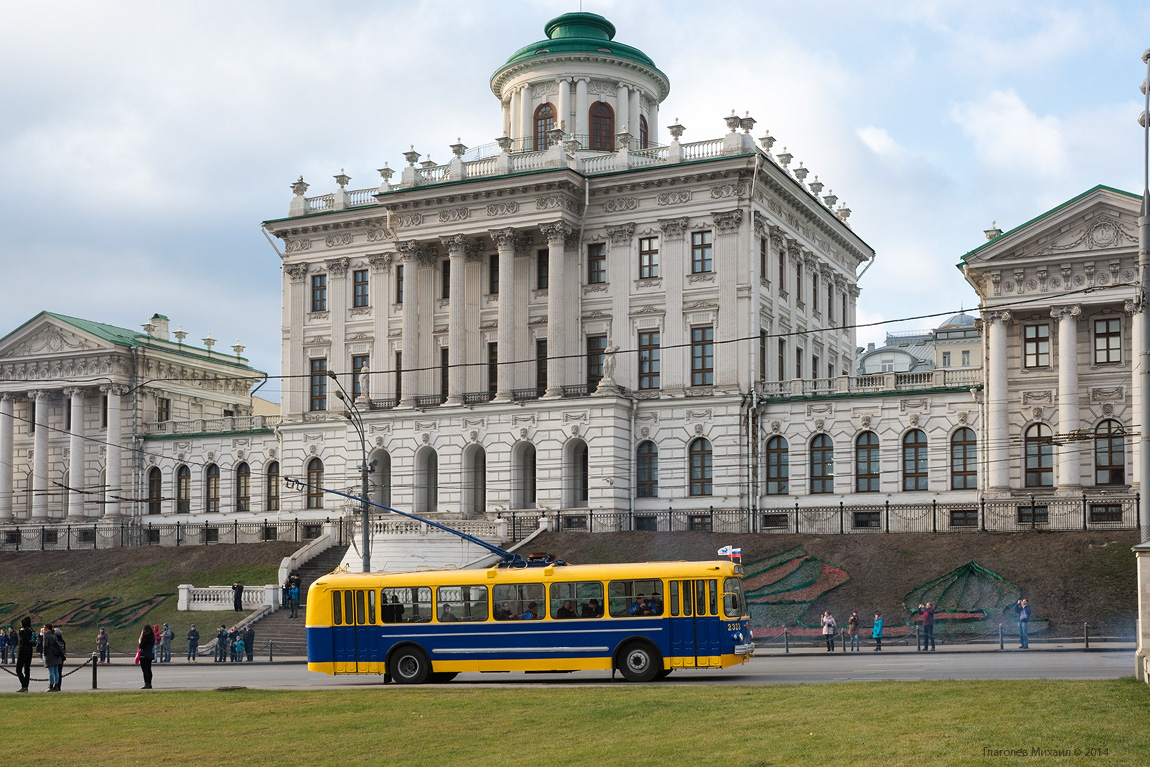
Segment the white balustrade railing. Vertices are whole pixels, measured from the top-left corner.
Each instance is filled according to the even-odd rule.
[[[240,432],[255,431],[274,428],[282,420],[281,416],[252,415],[205,419],[175,420],[148,423],[144,425],[144,435],[193,434]]]
[[[496,155],[488,158],[468,162],[464,164],[465,174],[466,178],[472,178],[496,175],[498,166]]]
[[[896,388],[900,389],[913,388],[920,388],[930,386],[933,382],[933,376],[932,372],[921,372],[917,373],[911,372],[909,373],[900,373],[896,374]]]
[[[606,172],[614,170],[616,166],[617,154],[606,154],[604,155],[599,155],[584,157],[583,162],[583,169],[586,174],[590,174]]]
[[[178,589],[178,611],[204,611],[221,612],[234,610],[234,593],[231,586],[223,586],[195,587],[190,584],[179,584]],[[243,611],[253,611],[262,607],[279,608],[279,587],[274,585],[246,586],[241,597],[241,607]]]
[[[430,535],[441,536],[450,534],[432,526],[414,520],[404,519],[390,519],[386,520],[376,520],[371,523],[372,536],[389,535]],[[456,531],[484,539],[500,539],[505,532],[505,525],[499,521],[476,520],[446,520],[439,523]]]
[[[858,376],[760,383],[757,388],[761,396],[768,398],[808,397],[835,394],[892,392],[940,387],[968,386],[982,383],[982,368],[967,368],[967,369],[898,373],[881,373]]]
[[[944,385],[952,385],[978,383],[982,382],[982,372],[981,368],[952,369],[943,369]]]
[[[321,196],[306,198],[309,212],[319,212],[334,209],[334,193]]]
[[[348,205],[352,207],[378,204],[374,196],[379,192],[378,188],[370,188],[368,189],[355,190],[348,192]]]
[[[438,165],[425,168],[421,168],[416,171],[421,184],[428,184],[437,183],[450,180],[450,165]]]
[[[544,168],[547,151],[537,151],[535,152],[515,153],[510,155],[511,167],[512,172],[517,172]]]
[[[725,139],[720,138],[699,142],[688,143],[681,145],[681,156],[684,161],[701,159],[721,156]]]

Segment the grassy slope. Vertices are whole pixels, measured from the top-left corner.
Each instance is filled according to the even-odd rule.
[[[13,763],[41,752],[58,764],[127,765],[249,764],[253,758],[274,765],[406,765],[483,764],[519,753],[541,763],[564,765],[781,765],[842,763],[857,767],[898,764],[967,766],[1003,762],[983,749],[1024,748],[1038,748],[1071,750],[1070,756],[1038,758],[1043,764],[1143,765],[1146,759],[1144,724],[1150,714],[1148,689],[1130,679],[1107,681],[881,682],[800,686],[609,686],[499,689],[373,687],[351,690],[316,690],[84,694],[8,696],[4,710],[21,723],[0,740],[0,760]],[[1073,756],[1075,749],[1106,748],[1104,757]],[[178,736],[173,738],[173,715],[179,715]],[[259,744],[256,752],[237,743]]]

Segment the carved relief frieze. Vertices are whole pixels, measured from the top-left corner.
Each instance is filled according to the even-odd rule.
[[[684,189],[665,192],[658,194],[657,201],[658,205],[663,206],[683,204],[690,202],[692,193],[690,189]]]
[[[488,217],[502,216],[514,214],[519,212],[520,206],[519,202],[514,201],[501,202],[491,203],[487,205],[486,212]]]
[[[716,186],[710,188],[711,195],[712,199],[721,199],[729,197],[742,197],[746,192],[747,188],[745,184],[741,183],[726,183]]]
[[[352,244],[353,238],[351,233],[343,233],[328,235],[325,239],[325,244],[328,248],[344,246]]]
[[[609,237],[613,245],[625,245],[629,243],[633,236],[635,228],[635,223],[628,223],[618,226],[609,226],[606,228]]]
[[[398,227],[403,228],[408,228],[418,226],[423,223],[423,215],[420,213],[401,213],[394,216],[393,220]]]
[[[583,203],[575,200],[565,195],[546,195],[536,198],[536,206],[537,210],[559,209],[568,211],[576,215],[582,215],[583,211]]]
[[[305,251],[311,249],[311,240],[306,238],[299,239],[287,240],[285,244],[285,252],[289,254]]]
[[[469,217],[469,208],[466,206],[460,206],[460,207],[440,209],[438,213],[438,219],[440,223],[453,223],[467,220]]]
[[[639,207],[639,200],[636,196],[629,198],[615,198],[606,200],[603,204],[603,209],[605,213],[609,213],[624,212],[634,210]]]
[[[395,234],[386,228],[379,228],[377,229],[368,229],[366,232],[366,238],[368,242],[379,242],[393,239]]]

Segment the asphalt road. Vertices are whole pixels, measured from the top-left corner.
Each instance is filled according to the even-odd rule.
[[[805,650],[785,655],[771,650],[744,665],[722,671],[677,671],[660,684],[794,684],[884,680],[1103,679],[1131,676],[1135,670],[1133,649],[1106,651],[1056,650],[1004,651],[988,648],[919,654],[912,649],[897,649],[880,654],[869,651],[844,654]],[[208,689],[237,686],[268,689],[334,688],[384,685],[381,676],[330,676],[309,671],[303,662],[223,664],[177,662],[153,665],[155,690]],[[456,686],[562,685],[592,685],[613,683],[608,672],[583,672],[571,674],[463,673],[452,683]],[[143,684],[139,668],[125,661],[98,668],[98,685],[101,690],[136,690]],[[63,680],[64,692],[91,690],[91,668],[83,668]],[[0,691],[14,692],[18,686],[15,677],[0,673]],[[33,678],[46,678],[44,667],[33,665]],[[47,689],[46,681],[32,683],[33,692]],[[2,667],[11,672],[12,665]],[[620,676],[615,683],[624,684]]]

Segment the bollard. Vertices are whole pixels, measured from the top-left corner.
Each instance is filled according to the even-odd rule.
[[[784,641],[784,652],[789,654],[789,635],[787,630],[784,626],[784,635],[783,633]]]
[[[925,646],[920,643],[920,634],[919,636],[920,629],[919,625],[915,625],[916,647],[916,651],[920,651],[925,650]]]
[[[1085,648],[1083,649],[1089,650],[1089,630],[1088,623],[1084,623],[1084,632]]]
[[[1003,624],[999,623],[999,630],[1000,650],[1004,650],[1004,641]]]
[[[98,673],[98,653],[93,652],[90,657],[92,665],[92,685],[91,689],[95,690],[98,689],[98,681],[97,677]]]
[[[269,663],[274,661],[274,643],[269,641]]]
[[[847,648],[847,640],[846,629],[840,629],[842,642],[842,649],[844,653],[848,651]]]

